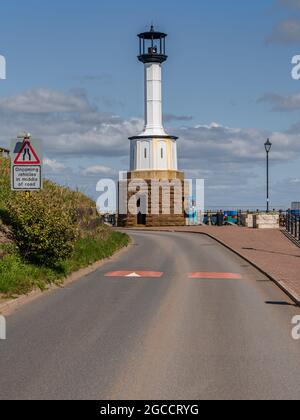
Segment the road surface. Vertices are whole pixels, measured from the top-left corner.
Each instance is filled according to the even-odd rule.
[[[275,285],[244,261],[208,237],[193,234],[133,232],[134,245],[119,257],[79,281],[28,304],[7,318],[8,339],[0,342],[0,399],[224,399],[298,399],[300,395],[300,342],[291,338],[291,321],[300,311]],[[162,273],[160,277],[113,277],[116,270],[131,273],[146,271]],[[208,278],[189,278],[189,273],[224,273],[224,279]],[[226,278],[225,273],[236,274],[234,278]]]

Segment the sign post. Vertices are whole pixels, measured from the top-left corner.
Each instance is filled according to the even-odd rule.
[[[40,140],[32,139],[30,134],[25,134],[17,137],[17,140],[12,140],[11,147],[11,157],[12,161],[11,170],[11,187],[13,191],[37,191],[43,189],[42,173],[43,163],[42,148],[42,144]]]

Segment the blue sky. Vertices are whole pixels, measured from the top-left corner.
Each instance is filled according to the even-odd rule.
[[[0,82],[0,143],[4,145],[21,130],[26,129],[44,140],[47,160],[46,174],[57,181],[78,187],[90,195],[96,197],[95,187],[97,179],[128,169],[128,136],[136,134],[142,124],[143,114],[143,68],[136,58],[138,50],[136,34],[148,28],[151,23],[169,34],[167,47],[169,59],[164,66],[164,109],[168,130],[180,137],[179,144],[180,165],[189,175],[206,178],[206,206],[259,206],[265,204],[263,143],[269,135],[273,141],[272,195],[273,205],[287,205],[293,200],[300,200],[300,138],[297,125],[300,121],[299,82],[291,78],[291,58],[300,52],[300,0],[257,0],[250,2],[234,0],[139,1],[133,0],[40,1],[34,0],[20,1],[12,0],[1,5],[0,28],[0,53],[7,59],[7,80]]]

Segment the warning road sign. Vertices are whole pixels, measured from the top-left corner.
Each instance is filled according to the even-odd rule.
[[[14,162],[15,165],[40,165],[41,163],[30,141],[25,139],[20,150]]]
[[[13,165],[12,182],[12,186],[13,190],[20,191],[25,191],[40,190],[42,185],[42,175],[40,166],[27,166],[29,165],[24,166],[20,166]]]
[[[19,135],[17,139],[12,141],[11,148],[12,152],[11,157],[12,161],[11,178],[11,186],[13,191],[34,191],[42,189],[42,165],[43,161],[42,152],[42,146],[41,141],[37,140],[31,138],[29,134]]]

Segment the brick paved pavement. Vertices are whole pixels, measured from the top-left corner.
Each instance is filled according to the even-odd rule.
[[[281,230],[262,230],[234,227],[208,227],[204,226],[202,227],[151,228],[150,230],[182,231],[187,232],[196,232],[209,235],[220,241],[252,263],[268,275],[296,301],[300,305],[300,249],[287,238]],[[142,230],[148,230],[146,227]]]

